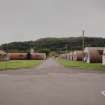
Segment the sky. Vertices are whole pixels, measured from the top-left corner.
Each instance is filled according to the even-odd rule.
[[[16,41],[21,41],[36,40],[40,38],[47,37],[74,37],[81,36],[82,34],[82,30],[85,30],[85,34],[86,36],[95,37],[93,36],[101,37],[105,37],[105,0],[0,0],[0,44],[5,43]]]

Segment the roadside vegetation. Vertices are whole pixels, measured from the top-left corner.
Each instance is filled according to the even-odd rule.
[[[72,61],[61,59],[57,60],[63,65],[65,66],[63,67],[74,68],[85,70],[92,70],[101,71],[105,72],[105,66],[100,63],[88,63],[90,64],[80,61]]]
[[[28,68],[34,67],[40,64],[42,62],[39,60],[15,60],[11,61],[0,61],[0,70],[4,70],[15,69]]]

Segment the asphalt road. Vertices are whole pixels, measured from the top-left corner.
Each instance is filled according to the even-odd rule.
[[[53,59],[49,59],[46,61],[40,66],[36,68],[30,69],[17,70],[13,71],[14,70],[5,71],[1,71],[0,74],[0,105],[105,105],[105,99],[104,92],[103,92],[105,89],[105,74],[94,72],[86,72],[81,70],[69,69],[64,68],[63,66],[59,64]]]

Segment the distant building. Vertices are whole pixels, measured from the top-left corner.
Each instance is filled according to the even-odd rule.
[[[105,50],[104,48],[102,59],[102,64],[105,65]]]
[[[73,60],[73,52],[70,52],[70,60]]]
[[[44,53],[33,53],[27,52],[29,53],[8,53],[8,55],[11,61],[12,60],[45,60],[46,58],[46,54]]]
[[[74,51],[73,56],[73,60],[76,61],[82,61],[83,59],[83,51]]]
[[[0,50],[0,61],[4,61],[9,60],[9,57],[7,53],[2,50]]]
[[[8,53],[8,55],[11,61],[12,60],[25,60],[26,58],[27,53]]]
[[[102,63],[102,60],[103,52],[105,48],[103,47],[86,47],[84,51],[84,61],[88,63]]]

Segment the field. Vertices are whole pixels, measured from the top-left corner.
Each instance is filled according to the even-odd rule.
[[[90,64],[80,61],[70,61],[62,59],[57,60],[66,67],[71,68],[76,68],[84,70],[92,70],[105,71],[105,66],[99,63],[90,63]]]
[[[40,64],[42,62],[39,60],[15,60],[11,61],[6,61],[0,62],[0,70],[4,70],[13,69],[28,68],[34,67]]]

